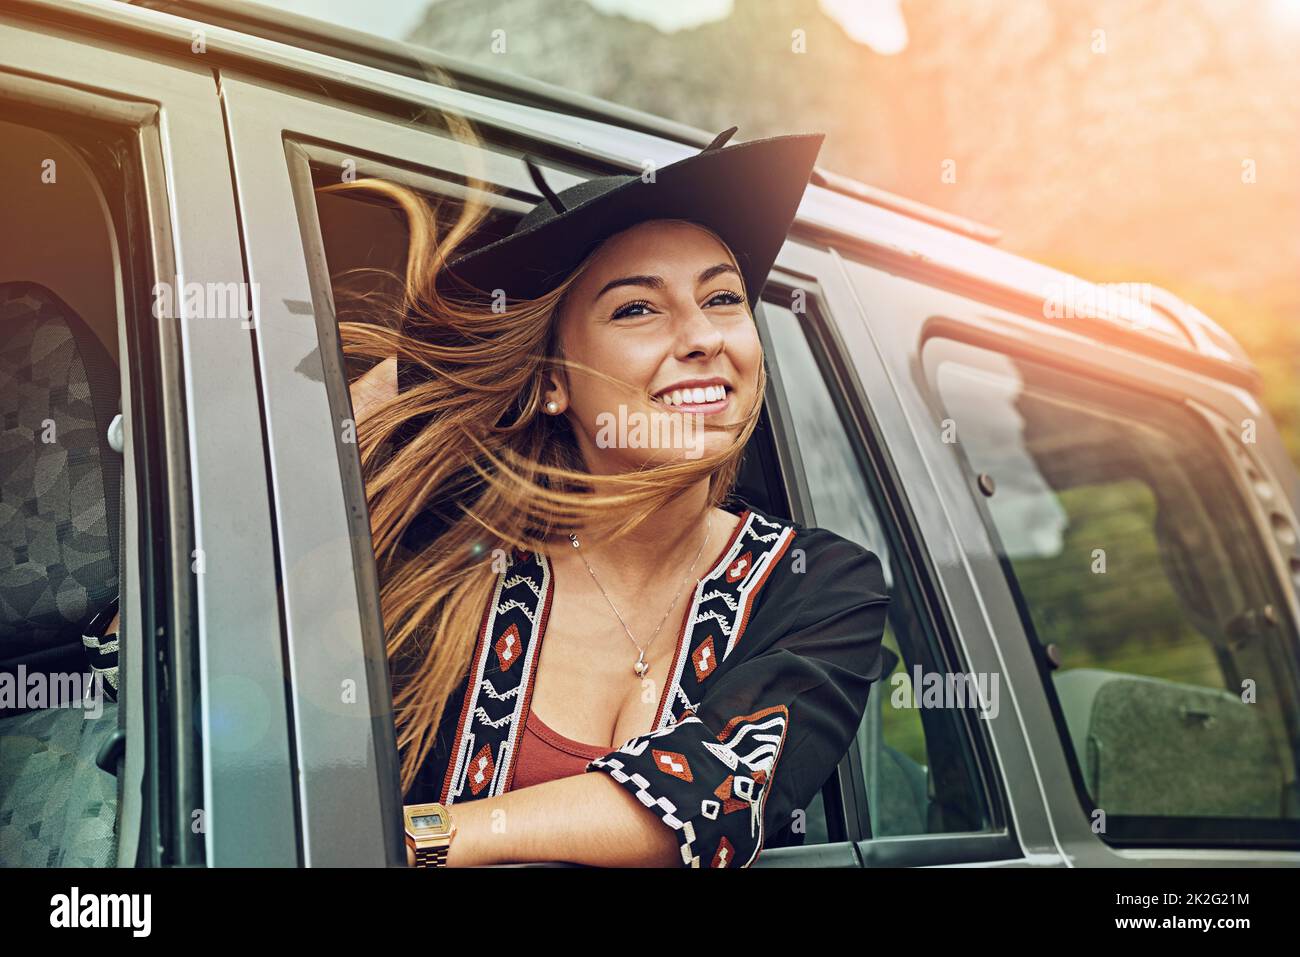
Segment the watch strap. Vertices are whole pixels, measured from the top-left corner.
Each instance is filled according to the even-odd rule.
[[[441,867],[446,866],[449,848],[449,843],[441,845],[415,849],[415,866],[420,868]]]

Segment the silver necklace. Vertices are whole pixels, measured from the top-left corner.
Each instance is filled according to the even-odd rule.
[[[629,639],[640,652],[633,669],[638,678],[643,678],[650,667],[645,657],[646,651],[657,637],[668,615],[680,597],[683,589],[711,536],[711,512],[706,520],[706,535],[697,553],[672,600],[666,609],[650,640],[644,647],[638,644],[620,613],[608,596],[591,566],[580,550],[580,545],[575,533],[568,536],[570,540],[607,603],[618,619]]]

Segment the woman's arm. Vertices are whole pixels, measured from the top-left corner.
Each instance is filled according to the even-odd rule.
[[[748,652],[743,644],[721,654],[722,664],[688,695],[700,701],[673,725],[632,738],[619,749],[589,763],[587,772],[609,777],[661,820],[679,842],[679,862],[692,867],[749,867],[759,855],[769,834],[795,825],[851,745],[866,710],[870,689],[883,673],[882,643],[889,601],[882,565],[877,555],[829,532],[804,531],[805,558],[816,577],[804,581],[785,571],[762,597],[763,631],[782,635],[764,644],[758,634],[752,634]]]
[[[606,774],[578,774],[507,792],[495,797],[454,804],[450,809],[457,831],[448,855],[448,866],[475,866],[495,864],[555,861],[602,867],[681,867],[681,855],[674,832]]]

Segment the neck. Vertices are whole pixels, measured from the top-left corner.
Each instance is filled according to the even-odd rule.
[[[637,529],[612,542],[596,528],[585,528],[577,533],[582,550],[589,560],[627,580],[643,579],[652,571],[658,577],[666,565],[684,566],[704,547],[706,553],[701,555],[700,562],[708,561],[721,545],[718,521],[709,519],[709,482],[707,478],[684,491]],[[706,530],[709,537],[705,545]]]

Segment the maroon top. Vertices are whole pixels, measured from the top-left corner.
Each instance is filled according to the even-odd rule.
[[[512,789],[519,789],[554,779],[583,773],[591,760],[609,754],[613,748],[582,743],[559,734],[543,723],[530,707],[523,731],[517,756]]]

